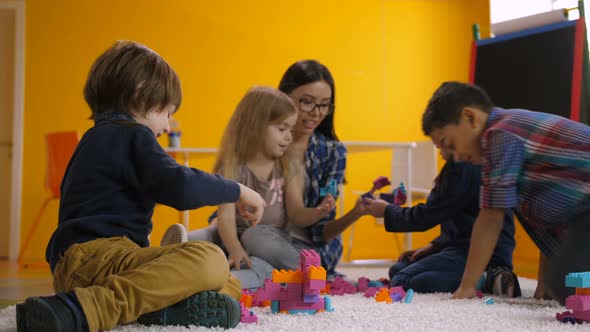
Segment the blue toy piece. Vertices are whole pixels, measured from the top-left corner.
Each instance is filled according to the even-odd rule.
[[[590,272],[577,272],[573,273],[570,273],[566,275],[566,279],[565,281],[566,287],[571,287],[586,288],[590,287]]]
[[[271,312],[274,314],[278,313],[279,309],[279,301],[277,300],[275,300],[271,302]]]
[[[479,290],[483,290],[483,289],[487,275],[485,271],[484,271],[482,275],[478,281],[476,285],[476,289]]]
[[[411,302],[413,299],[414,294],[414,290],[412,289],[408,289],[407,293],[406,291],[406,296],[404,302],[407,304],[411,303]]]
[[[370,280],[368,283],[368,287],[380,287],[384,286],[383,283],[377,280]]]
[[[483,303],[491,305],[492,304],[494,304],[494,301],[492,297],[489,297],[485,299],[484,298]]]
[[[331,194],[335,199],[338,195],[337,181],[334,179],[330,180],[330,181],[326,187],[320,188],[320,197],[323,197],[329,195],[327,194]]]
[[[290,314],[296,314],[303,313],[310,314],[314,314],[318,311],[316,310],[305,310],[301,309],[299,310],[295,309],[293,310],[288,310],[286,311]]]
[[[327,296],[325,296],[324,299],[324,308],[326,312],[332,312],[334,311],[334,307],[333,309],[331,298]]]
[[[401,192],[405,195],[407,195],[407,192],[405,186],[403,182],[400,182],[400,186],[392,191],[392,195],[396,195],[399,190]]]

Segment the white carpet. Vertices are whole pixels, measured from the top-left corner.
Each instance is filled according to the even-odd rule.
[[[518,299],[508,299],[494,298],[496,304],[486,305],[480,299],[466,300],[449,300],[450,294],[416,294],[411,304],[395,303],[391,304],[379,303],[371,298],[365,298],[361,294],[338,296],[332,296],[335,312],[312,315],[301,315],[271,314],[269,308],[253,308],[259,319],[259,324],[239,324],[235,330],[242,331],[391,331],[399,330],[410,331],[554,331],[562,330],[590,331],[590,324],[576,325],[563,324],[555,320],[555,313],[565,311],[563,307],[552,301],[535,300],[531,298],[536,284],[535,280],[521,279],[520,283],[525,297]],[[345,268],[340,271],[355,279],[361,276],[376,279],[386,276],[387,268]],[[113,331],[211,331],[212,329],[194,327],[190,329],[179,327],[148,327],[135,325],[120,326]],[[0,311],[0,331],[16,331],[15,306]]]

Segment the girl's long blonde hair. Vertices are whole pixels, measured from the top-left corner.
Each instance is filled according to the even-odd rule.
[[[241,165],[245,165],[248,160],[256,155],[264,146],[264,142],[267,126],[282,121],[290,115],[297,113],[297,109],[290,97],[278,90],[270,87],[253,87],[246,93],[237,106],[223,134],[220,149],[214,167],[214,172],[230,179],[236,180],[238,176],[238,170]],[[277,160],[283,173],[286,178],[290,167],[290,147],[284,155]]]

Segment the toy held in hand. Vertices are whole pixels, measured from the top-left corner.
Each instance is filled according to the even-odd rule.
[[[382,199],[390,203],[391,204],[402,205],[406,203],[407,197],[407,192],[405,186],[403,182],[400,182],[400,183],[399,187],[393,190],[391,194],[386,194],[382,193],[378,196]]]
[[[373,193],[374,195],[374,192],[386,186],[391,184],[390,180],[386,177],[384,176],[380,176],[373,181],[373,186],[370,191],[369,191],[361,196],[363,199],[366,198],[374,198]]]
[[[337,186],[337,180],[333,179],[328,183],[329,184],[325,187],[320,188],[320,197],[323,197],[329,195],[327,194],[331,194],[335,199],[338,195]]]

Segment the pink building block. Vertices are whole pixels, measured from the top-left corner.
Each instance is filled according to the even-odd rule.
[[[365,291],[364,296],[368,298],[375,296],[376,293],[378,292],[379,288],[375,287],[370,287]]]
[[[321,259],[320,257],[315,250],[302,249],[300,253],[300,268],[298,268],[302,271],[307,271],[309,267],[314,266],[321,266]]]
[[[360,277],[358,280],[358,284],[357,289],[359,292],[364,292],[368,289],[368,285],[369,279],[364,277]]]
[[[375,191],[380,189],[386,186],[391,184],[390,180],[386,177],[385,176],[381,176],[379,177],[373,181],[373,186],[370,191],[370,192],[372,195]]]
[[[586,295],[571,295],[566,298],[566,305],[565,303],[566,308],[576,311],[586,311],[590,310],[590,296]]]
[[[404,287],[398,286],[397,286],[389,289],[389,293],[393,300],[393,295],[395,294],[399,294],[401,297],[402,300],[406,295],[406,293],[403,288]]]
[[[344,295],[345,293],[344,289],[333,289],[332,287],[328,293],[331,295]]]
[[[325,277],[326,273],[321,264],[321,260],[318,254],[312,250],[302,250],[300,254],[300,260],[299,269],[295,271],[273,271],[273,280],[265,280],[264,287],[257,291],[258,301],[272,301],[271,308],[271,312],[303,312],[312,313],[321,310],[332,311],[331,302],[326,302],[325,298],[319,296],[321,290],[325,288],[326,284]],[[326,303],[330,304],[328,309]]]
[[[343,290],[345,294],[354,294],[357,292],[357,288],[342,278],[340,277],[336,277],[332,283],[331,285],[331,289],[334,290]]]
[[[580,294],[571,295],[566,298],[565,304],[566,308],[573,310],[556,314],[556,319],[564,323],[575,323],[590,322],[590,295]],[[566,274],[565,283],[567,287],[577,287],[585,288],[587,283],[590,283],[590,272],[574,272],[567,275]],[[577,289],[575,293],[579,293]]]
[[[243,303],[240,303],[241,313],[240,323],[258,323],[258,317],[250,310],[244,307]]]

